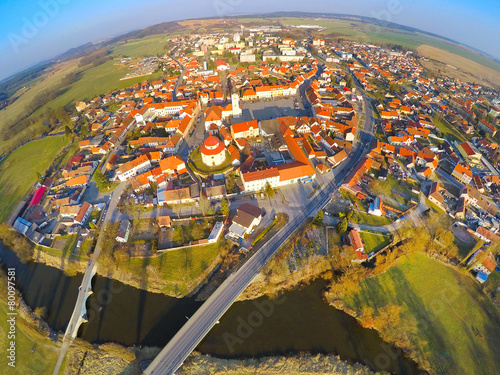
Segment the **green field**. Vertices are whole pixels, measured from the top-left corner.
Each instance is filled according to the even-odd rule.
[[[1,373],[5,375],[17,374],[21,375],[30,374],[42,375],[43,374],[52,374],[59,352],[59,347],[48,339],[44,337],[36,331],[26,322],[19,315],[16,320],[16,335],[15,339],[16,345],[16,367],[10,367],[7,365],[8,361],[5,354],[0,361]],[[2,298],[0,301],[0,345],[2,352],[6,353],[9,341],[7,335],[9,327],[7,323],[7,303]]]
[[[365,253],[368,254],[372,252],[376,252],[383,248],[391,243],[391,237],[384,235],[365,232],[360,231],[360,236],[364,243],[365,249]]]
[[[61,107],[69,104],[73,104],[77,101],[86,101],[90,100],[96,96],[107,93],[113,90],[130,87],[135,83],[145,80],[157,79],[161,75],[160,71],[151,75],[124,80],[120,81],[130,70],[126,67],[122,65],[118,65],[116,60],[110,60],[96,67],[93,67],[83,72],[81,79],[69,87],[66,92],[46,105],[53,108]],[[40,113],[45,107],[44,106],[34,113]]]
[[[7,124],[17,119],[24,115],[25,108],[32,100],[45,91],[59,86],[66,75],[73,72],[82,72],[78,80],[66,88],[63,93],[55,99],[35,111],[33,116],[40,115],[47,107],[54,108],[60,108],[68,105],[70,109],[74,109],[74,104],[78,101],[88,101],[96,96],[105,94],[113,90],[127,88],[140,81],[157,79],[163,73],[157,72],[150,75],[120,81],[130,70],[126,65],[118,64],[120,56],[142,57],[155,56],[160,53],[165,52],[164,48],[168,37],[147,37],[141,42],[136,41],[120,45],[113,49],[112,54],[115,58],[96,67],[90,66],[82,67],[78,66],[79,59],[62,63],[50,68],[44,76],[35,81],[31,82],[31,87],[27,90],[13,103],[0,111],[0,131]],[[43,130],[41,124],[36,124],[31,127],[25,129],[7,141],[3,142],[0,146],[0,154],[6,153],[11,148],[29,139]]]
[[[117,266],[131,273],[133,277],[138,278],[147,285],[154,284],[158,281],[162,286],[161,292],[166,294],[185,295],[197,286],[199,279],[215,261],[220,251],[220,242],[214,244],[198,246],[165,252],[157,256],[145,258],[134,258],[124,261],[116,261]],[[152,270],[151,274],[147,272]]]
[[[28,193],[37,179],[37,172],[43,174],[50,165],[57,154],[61,149],[67,145],[68,139],[63,135],[48,137],[28,143],[9,155],[0,165],[0,221],[4,221],[8,219],[11,212],[17,205]]]
[[[359,312],[363,306],[370,306],[376,310],[389,304],[401,306],[401,326],[395,327],[404,330],[403,323],[413,320],[417,322],[414,333],[408,330],[409,339],[417,354],[427,361],[437,374],[496,374],[500,365],[500,357],[498,342],[500,335],[500,314],[489,298],[483,293],[478,283],[471,278],[463,275],[453,269],[433,260],[422,254],[412,254],[400,258],[383,274],[367,279],[360,284],[361,290],[343,300],[346,306]]]
[[[313,25],[317,25],[327,28],[320,33],[326,36],[331,33],[343,34],[337,37],[377,44],[397,44],[409,48],[415,49],[419,46],[425,44],[450,52],[469,59],[478,63],[496,70],[500,72],[500,63],[488,57],[468,48],[449,41],[418,32],[412,32],[402,29],[378,26],[370,23],[365,23],[358,21],[327,19],[314,19],[290,17],[284,17],[279,20],[285,25],[299,25],[304,24]],[[240,19],[243,23],[246,19]],[[266,23],[261,20],[262,25]]]
[[[350,221],[361,224],[369,225],[374,226],[383,226],[387,225],[391,223],[390,219],[386,217],[382,217],[374,215],[371,215],[361,211],[355,210],[355,212],[353,216]]]
[[[438,129],[442,132],[444,137],[448,138],[452,141],[465,142],[466,140],[464,136],[447,121],[439,116],[435,115],[432,120]]]
[[[130,41],[126,43],[117,46],[113,48],[112,53],[114,56],[139,57],[147,57],[154,56],[165,53],[165,46],[169,40],[170,33],[166,35],[155,35],[151,36],[141,39]]]

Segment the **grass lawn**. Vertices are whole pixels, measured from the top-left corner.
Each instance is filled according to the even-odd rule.
[[[16,317],[16,335],[15,339],[16,345],[16,367],[10,367],[7,365],[8,359],[6,358],[7,354],[3,356],[1,362],[2,374],[17,374],[21,375],[28,374],[52,374],[59,352],[59,346],[40,334],[19,316]],[[7,334],[9,327],[7,323],[7,303],[2,299],[0,302],[0,346],[5,352],[9,346]],[[31,351],[36,344],[35,352]]]
[[[169,35],[162,34],[160,35],[154,35],[146,37],[145,38],[132,41],[117,46],[112,50],[112,54],[116,56],[139,57],[148,57],[155,56],[159,54],[164,54],[166,51],[165,46],[169,40]]]
[[[439,117],[440,116],[435,115],[432,120],[438,129],[442,132],[444,137],[447,138],[451,139],[453,141],[465,142],[466,140],[463,135],[458,132],[455,128],[444,119]]]
[[[229,153],[226,149],[226,159],[222,165],[216,167],[212,167],[208,166],[202,161],[201,157],[200,148],[198,147],[191,153],[190,157],[191,163],[190,167],[193,168],[193,172],[198,172],[202,174],[207,175],[215,173],[221,173],[230,168],[231,168],[231,158]]]
[[[121,89],[130,87],[135,83],[145,80],[150,80],[155,79],[161,76],[161,72],[152,73],[152,75],[128,79],[121,81],[120,79],[124,77],[131,70],[127,67],[122,65],[115,65],[118,60],[110,60],[96,67],[89,68],[82,73],[81,79],[70,86],[68,90],[58,97],[46,105],[53,108],[58,108],[77,101],[87,101],[98,95],[103,94],[116,89]],[[41,109],[34,113],[44,110],[43,106]]]
[[[387,225],[391,223],[390,219],[386,217],[381,217],[374,215],[372,215],[359,211],[356,210],[353,216],[350,221],[361,224],[376,226],[383,226]]]
[[[200,239],[208,238],[212,227],[213,227],[216,220],[212,219],[200,219],[195,221],[190,221],[189,225],[175,225],[171,227],[172,233],[172,242],[175,244],[172,246],[181,246],[187,244],[191,241],[202,240]]]
[[[500,314],[489,298],[484,294],[476,281],[422,254],[410,254],[409,257],[403,256],[385,273],[363,281],[358,292],[343,299],[347,307],[360,311],[363,306],[370,306],[376,309],[391,304],[402,306],[401,322],[414,318],[418,324],[415,333],[409,333],[411,344],[429,363],[431,368],[438,374],[496,374],[500,365],[500,356],[498,350],[498,339],[500,335]]]
[[[64,135],[53,136],[31,142],[18,149],[6,158],[0,165],[0,203],[0,221],[4,221],[8,219],[11,212],[22,199],[26,196],[37,179],[37,172],[43,174],[50,165],[57,154],[68,142]]]
[[[165,252],[157,256],[145,258],[134,258],[124,261],[117,262],[117,266],[121,268],[126,269],[134,276],[149,283],[149,278],[156,278],[160,280],[151,280],[152,283],[161,282],[163,293],[181,295],[185,295],[195,288],[200,281],[200,279],[217,258],[220,249],[221,243],[219,242],[214,244],[198,246]],[[151,270],[155,271],[150,273],[146,271]]]
[[[430,199],[425,198],[426,204],[431,208],[438,213],[445,213],[445,210],[444,210],[438,206],[434,203],[429,200]]]
[[[365,254],[369,254],[372,252],[376,252],[383,248],[392,242],[389,236],[371,233],[365,232],[359,232],[360,236],[364,243],[365,247]]]

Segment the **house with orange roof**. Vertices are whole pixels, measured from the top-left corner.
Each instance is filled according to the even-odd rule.
[[[87,148],[91,148],[92,146],[89,139],[85,139],[87,140],[80,141],[79,144],[79,148],[82,149]]]
[[[356,192],[352,190],[360,181],[362,176],[371,168],[374,162],[372,158],[363,157],[356,165],[346,177],[345,182],[342,186],[343,188],[356,194]]]
[[[236,147],[232,144],[230,144],[227,148],[228,152],[229,151],[231,159],[231,162],[233,166],[238,167],[240,164],[241,166],[241,158],[240,153],[237,147]]]
[[[496,270],[497,264],[493,255],[491,251],[486,252],[480,249],[475,252],[472,256],[470,261],[468,262],[468,266],[470,266],[472,271],[476,272],[476,278],[480,283],[484,283],[487,279],[490,274]],[[488,230],[482,227],[478,227],[478,229],[474,233],[477,237],[482,239],[487,237],[484,236]],[[498,236],[492,233],[497,239],[498,241]]]
[[[428,138],[430,134],[430,130],[429,129],[413,127],[408,127],[406,131],[407,131],[408,134],[413,136],[416,138],[423,138],[427,139]]]
[[[118,168],[116,172],[116,177],[121,181],[125,181],[141,173],[145,172],[151,168],[151,163],[147,155],[141,155],[141,156],[131,161],[125,163]]]
[[[142,192],[143,191],[150,187],[150,181],[148,180],[148,172],[147,172],[131,178],[130,181],[132,187],[136,193]],[[151,175],[150,171],[149,175]]]
[[[241,96],[241,100],[246,101],[252,100],[256,100],[257,99],[257,95],[254,89],[250,88],[244,90]]]
[[[225,146],[229,146],[232,142],[233,139],[226,127],[222,126],[219,130],[219,133],[220,135],[223,139]]]
[[[390,111],[387,111],[383,110],[381,111],[380,112],[380,117],[383,119],[398,119],[399,117],[399,116],[398,112],[394,110]]]
[[[164,174],[179,174],[179,175],[187,172],[187,169],[184,160],[178,155],[174,155],[161,160],[160,161],[159,166],[160,164],[161,172]]]
[[[458,163],[455,166],[453,171],[451,175],[464,184],[468,184],[472,180],[473,176],[472,172],[469,166],[464,164]]]
[[[168,137],[141,137],[138,139],[129,141],[129,145],[132,147],[136,148],[143,147],[153,147],[157,146],[161,144],[165,144],[169,139]]]
[[[205,126],[207,133],[211,124],[216,124],[218,127],[222,126],[223,115],[222,114],[222,108],[218,106],[213,105],[205,109]]]
[[[331,167],[335,167],[338,165],[347,158],[347,154],[344,148],[342,150],[338,152],[334,155],[332,156],[327,158],[327,161],[333,166]]]
[[[87,184],[88,178],[89,176],[85,174],[86,175],[81,175],[77,177],[71,178],[68,180],[65,183],[67,187],[77,187],[82,186]]]
[[[364,249],[364,245],[362,240],[358,231],[354,229],[352,229],[349,233],[349,237],[351,245],[357,257],[358,258],[353,261],[356,262],[363,262],[367,260],[368,258],[367,254],[365,254]]]
[[[273,188],[279,186],[280,175],[278,169],[274,167],[269,168],[241,173],[241,177],[244,187],[246,191],[258,191],[264,189],[268,183]]]
[[[323,174],[329,171],[331,169],[328,166],[322,163],[318,163],[316,166],[316,168],[320,174]]]
[[[74,223],[77,224],[83,225],[86,223],[90,216],[92,212],[92,206],[89,202],[84,202],[81,206],[78,212],[78,213],[74,219]]]
[[[245,122],[231,125],[231,135],[234,139],[247,138],[253,138],[259,136],[259,128],[257,120],[253,120]]]

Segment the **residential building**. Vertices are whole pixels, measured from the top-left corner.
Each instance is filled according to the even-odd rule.
[[[464,184],[468,184],[472,180],[473,176],[472,172],[469,166],[464,164],[458,163],[457,163],[452,172],[452,176],[456,178],[456,179]]]
[[[92,206],[89,202],[84,202],[81,206],[74,220],[74,223],[77,224],[83,225],[86,223],[90,216],[92,212]]]
[[[116,172],[116,177],[121,181],[125,181],[133,177],[150,169],[151,167],[151,163],[147,155],[141,155],[141,156],[131,161],[127,162],[119,167]]]
[[[259,136],[259,128],[257,120],[247,121],[248,122],[239,123],[231,125],[231,135],[233,139],[248,138],[253,138]]]
[[[127,219],[123,219],[122,221],[121,219],[117,232],[117,236],[115,237],[116,241],[124,243],[128,241],[129,236],[131,228],[131,224],[129,220]]]
[[[350,238],[351,245],[356,254],[357,258],[354,262],[363,262],[367,260],[368,258],[364,251],[364,245],[359,233],[357,230],[352,229],[349,233],[349,240]]]
[[[260,208],[254,205],[248,203],[244,203],[237,208],[237,212],[235,216],[229,229],[229,232],[236,237],[241,238],[247,234],[251,233],[254,228],[261,222],[262,217],[262,213]]]

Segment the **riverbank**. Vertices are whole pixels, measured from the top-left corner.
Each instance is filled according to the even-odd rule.
[[[210,278],[220,267],[228,253],[230,245],[224,239],[217,243],[191,247],[168,252],[157,253],[147,257],[135,257],[123,260],[114,259],[112,252],[101,254],[98,264],[97,271],[98,275],[118,281],[136,288],[150,292],[178,298],[194,295],[209,282]],[[68,276],[73,276],[84,273],[89,259],[87,256],[73,256],[71,252],[65,252],[55,249],[35,245],[25,237],[2,222],[0,226],[0,241],[24,263],[31,261],[61,270]]]
[[[88,259],[78,259],[78,260],[66,258],[59,255],[49,253],[49,249],[43,249],[37,246],[34,250],[33,255],[31,260],[37,263],[41,263],[46,265],[52,267],[56,268],[62,271],[69,276],[74,276],[79,273],[82,274],[84,273],[87,266]],[[58,250],[54,249],[50,249],[52,251],[57,254]]]
[[[45,313],[43,309],[36,309],[34,313],[31,308],[26,304],[17,290],[13,293],[15,305],[8,305],[7,286],[7,277],[3,269],[0,269],[0,348],[6,353],[1,362],[2,374],[46,374],[50,373],[56,361],[60,346],[56,339],[57,335],[43,320]],[[12,312],[16,314],[14,315],[15,323],[15,329],[13,332],[8,320],[13,318]],[[14,341],[14,352],[10,353],[7,351],[11,346]],[[16,366],[8,365],[9,362]],[[9,360],[8,355],[13,357]]]
[[[377,329],[385,341],[391,342],[401,348],[414,360],[432,374],[458,374],[495,373],[500,365],[500,359],[497,348],[491,340],[500,336],[500,313],[475,280],[423,254],[416,253],[399,257],[392,266],[382,273],[359,282],[357,287],[348,288],[341,297],[332,287],[326,294],[327,299],[332,305],[345,311],[356,317],[364,327]]]
[[[365,327],[377,330],[383,339],[401,349],[425,370],[432,374],[447,374],[492,373],[500,364],[498,353],[494,353],[486,338],[500,336],[500,316],[498,310],[479,284],[465,271],[451,265],[450,260],[457,265],[458,250],[453,234],[448,231],[449,221],[442,215],[430,214],[426,219],[427,228],[402,228],[397,235],[395,243],[368,265],[363,266],[350,264],[348,249],[338,242],[338,236],[333,228],[328,234],[328,253],[322,257],[310,252],[300,261],[300,267],[291,266],[291,260],[296,257],[297,247],[308,248],[313,227],[304,227],[296,238],[290,239],[239,298],[239,300],[252,300],[261,296],[275,297],[281,293],[306,285],[321,277],[329,283],[322,295],[330,305],[349,314]],[[474,360],[478,355],[485,361]]]
[[[238,298],[238,301],[250,300],[265,296],[273,297],[282,292],[292,290],[302,285],[306,285],[317,278],[331,279],[333,275],[332,270],[339,261],[340,248],[337,243],[338,241],[327,240],[327,230],[324,225],[313,225],[310,219],[297,231],[295,235],[287,239],[280,247],[276,254]]]
[[[200,351],[222,358],[258,358],[272,356],[287,356],[299,353],[335,353],[345,360],[365,364],[373,370],[382,369],[398,374],[418,374],[415,365],[400,355],[379,366],[377,358],[384,355],[384,349],[397,350],[390,345],[383,342],[374,330],[362,328],[353,317],[329,306],[320,296],[327,283],[323,281],[317,281],[308,286],[286,293],[286,300],[278,299],[286,303],[276,304],[271,314],[267,314],[260,327],[254,327],[254,332],[232,351],[225,341],[226,333],[238,334],[241,318],[255,311],[257,305],[267,304],[265,297],[255,300],[235,303],[201,345]],[[190,298],[172,298],[161,294],[149,293],[97,275],[93,283],[93,292],[87,303],[88,322],[83,325],[78,337],[93,343],[92,347],[112,342],[125,346],[141,345],[163,347],[202,303]],[[61,333],[65,329],[73,308],[72,304],[81,280],[81,275],[69,277],[55,268],[32,262],[24,264],[11,252],[4,249],[0,255],[8,267],[16,267],[18,286],[29,306],[44,308],[49,324]]]
[[[255,359],[237,360],[239,359],[222,359],[196,353],[193,353],[186,361],[184,365],[179,372],[180,375],[221,375],[225,374],[232,375],[248,375],[255,374],[280,375],[278,374],[289,375],[329,374],[336,375],[360,375],[385,374],[381,372],[372,372],[365,366],[355,363],[350,363],[334,355],[323,355],[319,354],[315,355],[307,354],[285,357],[280,356],[276,357],[266,357]]]
[[[335,355],[313,355],[307,354],[285,357],[280,356],[274,357],[266,357],[255,359],[224,359],[193,352],[187,359],[181,368],[176,372],[180,375],[250,375],[255,373],[270,375],[307,375],[311,374],[354,375],[362,375],[389,374],[378,372],[372,372],[365,366],[345,361]],[[78,374],[117,374],[140,375],[149,362],[158,354],[160,348],[127,348],[114,344],[106,344],[98,346],[92,346],[78,339],[78,343],[69,350],[67,363],[62,372],[69,375]]]

